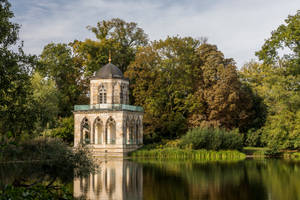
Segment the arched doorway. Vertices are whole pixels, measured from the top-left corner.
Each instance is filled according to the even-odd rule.
[[[80,141],[81,143],[86,144],[90,144],[91,140],[90,129],[90,125],[88,119],[85,117],[84,117],[81,123]]]
[[[115,120],[111,117],[109,117],[108,121],[107,119],[106,128],[106,132],[107,144],[116,144],[116,124]]]
[[[98,116],[95,120],[94,125],[94,140],[95,142],[93,143],[98,144],[102,144],[104,139],[103,134],[104,136],[103,132],[104,128],[103,129],[103,124],[100,118]]]

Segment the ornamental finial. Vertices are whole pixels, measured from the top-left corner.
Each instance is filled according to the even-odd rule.
[[[109,60],[108,60],[110,64],[111,62],[111,51],[109,49]]]

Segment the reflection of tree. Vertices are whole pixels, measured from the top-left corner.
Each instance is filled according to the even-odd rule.
[[[14,163],[10,164],[0,165],[0,189],[9,184],[13,185],[15,187],[23,187],[28,188],[33,187],[37,185],[43,185],[49,192],[60,189],[64,185],[68,185],[73,179],[73,169],[67,169],[63,167],[59,166],[52,165],[51,162],[37,162],[33,163]]]
[[[144,199],[226,199],[232,200],[237,199],[267,199],[271,195],[272,199],[300,199],[300,191],[296,189],[300,182],[300,170],[299,172],[300,163],[288,163],[282,160],[272,161],[261,161],[247,160],[247,161],[232,163],[198,163],[176,162],[152,162],[145,164],[143,169],[144,173]]]
[[[267,188],[270,194],[270,199],[300,199],[300,192],[299,188],[300,182],[300,162],[291,162],[287,161],[283,162],[279,160],[273,160],[271,165],[266,165],[263,171],[267,173],[261,173],[263,182],[267,185]]]
[[[180,176],[176,171],[177,165],[167,166],[163,166],[163,164],[159,166],[151,165],[145,165],[143,168],[143,195],[144,199],[189,199],[188,187]]]

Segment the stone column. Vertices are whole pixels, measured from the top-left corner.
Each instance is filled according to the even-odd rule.
[[[139,136],[140,134],[139,144],[143,144],[143,120],[141,116],[139,127]]]
[[[109,124],[106,124],[106,144],[110,144],[110,129]]]
[[[94,142],[93,137],[94,139],[93,135],[94,137],[94,130],[92,126],[92,122],[91,124],[90,131],[90,144],[93,144]]]
[[[75,113],[74,114],[74,146],[78,146],[80,143],[81,141],[82,143],[81,138],[81,120],[79,115]]]
[[[98,130],[99,132],[98,128],[98,124],[97,123],[95,124],[93,130],[94,128],[94,140],[95,138],[94,144],[98,144],[98,133],[99,135]]]

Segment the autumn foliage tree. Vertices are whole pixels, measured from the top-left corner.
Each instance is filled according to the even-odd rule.
[[[225,59],[222,53],[217,50],[216,46],[208,44],[204,41],[200,41],[189,37],[182,38],[178,37],[169,37],[165,40],[154,41],[146,47],[140,48],[137,53],[135,61],[131,63],[125,75],[131,79],[132,94],[134,98],[135,104],[143,106],[145,110],[144,123],[145,121],[145,134],[149,134],[152,137],[164,137],[173,138],[185,133],[188,128],[199,126],[218,126],[230,129],[238,128],[242,131],[247,131],[257,116],[254,109],[253,99],[249,90],[242,85],[237,74],[236,68],[232,59]]]
[[[253,125],[255,118],[259,117],[254,109],[254,99],[252,93],[240,81],[237,73],[235,64],[233,60],[224,58],[224,55],[219,51],[215,45],[203,44],[197,49],[196,54],[198,58],[198,68],[201,68],[200,80],[196,82],[197,88],[194,94],[196,98],[194,102],[197,103],[201,102],[202,104],[201,109],[191,109],[190,111],[189,122],[193,127],[206,125],[213,126],[220,126],[229,129],[238,128],[241,132],[245,132]]]

